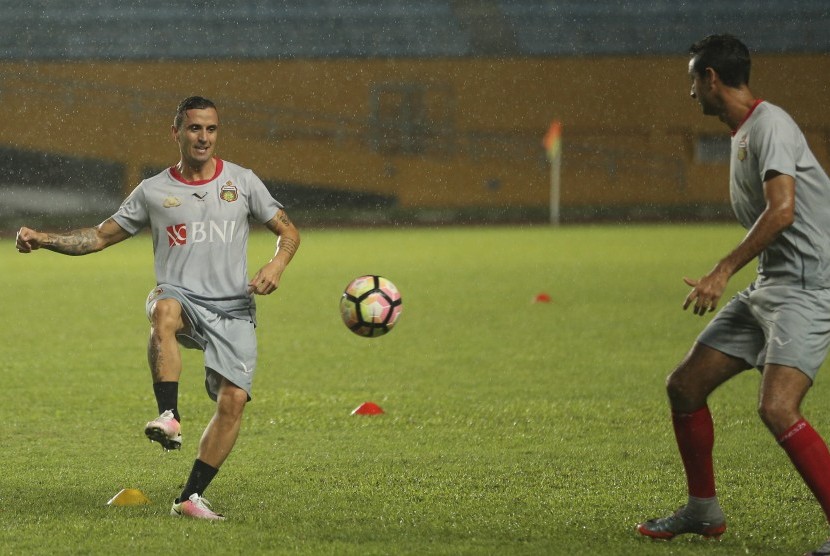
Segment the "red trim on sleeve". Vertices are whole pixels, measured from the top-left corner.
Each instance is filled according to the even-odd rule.
[[[741,126],[748,120],[755,110],[759,104],[763,102],[763,99],[756,99],[754,103],[741,121],[737,126],[732,132],[732,136],[736,135]]]
[[[216,158],[216,167],[214,175],[209,179],[193,181],[188,181],[182,177],[176,166],[170,167],[169,172],[172,178],[186,185],[197,186],[206,184],[216,179],[223,170],[223,160]]]

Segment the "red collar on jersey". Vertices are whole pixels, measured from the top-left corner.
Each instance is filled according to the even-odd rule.
[[[182,177],[176,166],[170,167],[169,170],[171,176],[176,180],[187,185],[198,186],[206,184],[216,179],[223,170],[223,160],[216,158],[216,167],[214,175],[209,179],[193,181],[188,181]]]
[[[763,102],[763,99],[756,99],[754,103],[751,107],[747,113],[735,129],[731,133],[734,137],[743,124],[747,121],[759,104]]]

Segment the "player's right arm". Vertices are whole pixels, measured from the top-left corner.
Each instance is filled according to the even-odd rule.
[[[713,270],[699,280],[684,279],[685,283],[693,288],[686,298],[683,305],[684,310],[694,303],[694,314],[703,315],[708,312],[714,311],[725,290],[729,279],[764,250],[786,229],[794,223],[796,196],[795,195],[796,183],[794,177],[771,170],[764,175],[763,190],[766,207],[739,245],[725,257],[719,261]]]
[[[85,228],[65,233],[51,233],[41,232],[25,227],[19,229],[16,239],[16,248],[19,253],[28,253],[41,248],[67,255],[75,256],[88,254],[100,251],[130,237],[130,234],[119,225],[111,217],[97,226],[89,228]]]

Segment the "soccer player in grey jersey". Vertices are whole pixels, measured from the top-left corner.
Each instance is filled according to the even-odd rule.
[[[168,450],[181,447],[178,383],[182,364],[179,345],[204,350],[207,394],[216,402],[216,411],[201,437],[197,457],[181,495],[175,500],[170,514],[206,519],[225,519],[211,509],[202,495],[233,448],[239,433],[243,409],[249,400],[257,358],[255,328],[256,321],[254,295],[268,295],[278,288],[283,272],[299,247],[300,235],[284,210],[252,171],[214,157],[219,124],[215,103],[202,97],[189,97],[179,104],[171,131],[181,155],[178,164],[140,183],[112,217],[97,226],[65,233],[42,233],[23,226],[17,234],[16,249],[23,254],[41,248],[69,255],[83,255],[99,251],[127,239],[149,225],[152,236],[157,284],[149,294],[145,308],[151,324],[148,355],[159,416],[146,424],[145,434]],[[249,280],[246,262],[249,218],[261,222],[278,237],[275,255]]]
[[[726,530],[726,521],[716,495],[712,459],[714,428],[706,399],[721,384],[745,370],[755,367],[762,371],[758,407],[759,416],[783,448],[830,520],[830,453],[824,441],[801,414],[800,406],[825,358],[830,344],[830,179],[817,162],[796,123],[780,108],[755,97],[749,89],[750,57],[745,45],[730,35],[712,35],[691,46],[689,68],[692,98],[697,100],[705,115],[717,116],[732,132],[730,167],[730,197],[737,219],[748,231],[743,240],[699,280],[683,279],[692,288],[682,305],[700,316],[715,310],[731,276],[757,257],[757,278],[723,307],[698,337],[688,354],[668,378],[667,389],[675,434],[687,479],[688,501],[676,514],[639,523],[636,530],[649,537],[667,539],[686,532],[716,538]],[[811,554],[830,554],[829,541]]]

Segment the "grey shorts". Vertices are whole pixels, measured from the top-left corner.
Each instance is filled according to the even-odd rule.
[[[765,286],[757,289],[753,285],[738,294],[723,308],[698,337],[698,342],[745,361],[752,367],[762,369],[765,364],[777,364],[797,368],[813,380],[824,361],[830,346],[830,290],[808,290],[787,286]]]
[[[218,314],[189,300],[185,293],[176,287],[162,283],[151,291],[146,302],[146,312],[148,319],[157,300],[169,298],[176,299],[182,306],[185,324],[185,328],[177,334],[177,339],[182,346],[189,349],[199,349],[204,352],[205,366],[205,385],[209,396],[216,401],[222,377],[246,391],[250,400],[252,384],[257,360],[257,345],[254,323],[248,320],[232,318]]]

